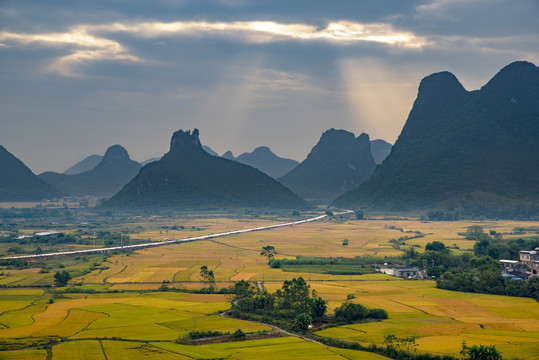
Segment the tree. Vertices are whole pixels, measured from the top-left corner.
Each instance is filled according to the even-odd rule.
[[[294,322],[294,327],[300,330],[305,331],[309,329],[310,325],[312,325],[312,318],[309,314],[305,313],[300,313],[302,314],[297,315]]]
[[[437,209],[432,209],[434,210],[430,210],[427,212],[427,216],[428,220],[433,221],[441,221],[445,219],[445,213],[443,210]]]
[[[215,284],[215,277],[213,271],[214,270],[208,270],[208,268],[206,265],[202,265],[200,269],[200,276],[202,277],[204,284],[209,283],[210,286]]]
[[[417,351],[417,344],[414,337],[400,338],[394,335],[395,334],[391,334],[384,337],[384,342],[388,347],[392,347],[398,350],[402,350],[409,353]]]
[[[242,339],[246,337],[246,336],[245,332],[240,329],[237,329],[234,333],[230,335],[231,338],[236,339]]]
[[[349,240],[348,239],[344,239],[342,242],[342,245],[345,246],[349,245]]]
[[[430,242],[425,246],[425,250],[436,251],[444,252],[448,252],[450,250],[448,249],[447,249],[444,243],[440,241],[432,241],[434,242]]]
[[[208,273],[208,267],[206,265],[202,265],[200,269],[200,275],[206,284],[209,271]]]
[[[210,284],[210,286],[216,285],[215,284],[215,278],[213,270],[209,270],[208,273],[207,279],[209,284]]]
[[[70,279],[71,281],[71,276],[69,272],[65,270],[61,270],[63,271],[57,272],[54,276],[54,282],[56,286],[61,287],[66,286],[69,281]]]
[[[344,302],[341,306],[336,308],[334,312],[336,321],[351,323],[355,321],[362,320],[366,318],[368,311],[366,307],[362,305],[349,302]]]
[[[408,259],[415,259],[419,257],[419,253],[416,251],[414,246],[410,246],[409,248],[404,250],[403,258]]]
[[[327,302],[323,299],[321,297],[317,297],[312,303],[312,312],[314,317],[322,317],[325,313],[327,310]]]
[[[233,287],[233,292],[236,296],[236,299],[240,299],[253,296],[256,292],[255,288],[248,282],[244,280],[240,280],[240,281],[235,283]]]
[[[262,252],[259,254],[265,256],[269,259],[267,260],[270,261],[274,258],[277,253],[277,252],[274,246],[269,245],[262,248]]]
[[[482,227],[478,225],[472,225],[467,228],[466,237],[466,239],[471,240],[479,240],[487,234],[484,234],[483,227]]]
[[[482,345],[476,346],[478,345],[473,345],[470,347],[466,346],[466,342],[463,340],[462,349],[460,354],[468,357],[465,357],[465,360],[502,360],[501,353],[495,347],[495,345],[490,346]]]
[[[354,212],[357,220],[364,220],[364,212],[361,210],[357,210]]]
[[[288,310],[296,314],[305,312],[306,313],[310,312],[311,308],[310,287],[302,277],[284,281],[282,288],[276,291],[276,295],[280,302],[280,307]]]

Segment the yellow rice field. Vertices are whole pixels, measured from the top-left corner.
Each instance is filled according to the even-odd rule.
[[[214,272],[218,287],[227,287],[240,280],[263,281],[266,289],[271,292],[281,287],[282,281],[302,275],[321,297],[328,300],[330,313],[352,293],[354,301],[370,307],[385,308],[390,314],[389,320],[325,329],[318,334],[361,342],[382,344],[385,336],[391,334],[401,337],[416,336],[419,352],[458,355],[463,339],[469,344],[495,345],[506,358],[539,359],[539,304],[532,299],[454,292],[437,289],[432,281],[407,281],[380,274],[358,275],[332,275],[286,272],[268,267],[266,258],[260,255],[261,247],[269,245],[275,246],[279,257],[292,258],[298,256],[395,256],[402,253],[393,247],[389,240],[422,232],[426,236],[406,241],[406,246],[417,245],[420,252],[427,242],[438,240],[460,252],[470,250],[474,243],[457,234],[471,225],[481,225],[486,229],[508,234],[517,226],[535,226],[539,224],[504,221],[470,222],[423,222],[411,220],[388,220],[384,219],[361,221],[343,219],[338,221],[326,221],[205,241],[171,245],[111,256],[99,265],[106,266],[74,279],[71,283],[83,283],[84,288],[127,292],[95,294],[66,294],[49,304],[53,289],[47,290],[24,288],[0,289],[0,340],[4,342],[55,337],[67,339],[52,348],[53,359],[126,359],[151,358],[155,359],[226,358],[237,359],[264,358],[354,359],[381,360],[377,355],[340,349],[329,348],[289,337],[197,346],[180,345],[172,342],[190,330],[199,329],[232,332],[239,328],[247,332],[268,330],[267,326],[220,317],[215,314],[230,307],[229,298],[223,295],[201,295],[176,292],[142,292],[157,289],[162,285],[177,289],[201,288],[200,266],[205,265]],[[165,237],[176,238],[271,224],[276,222],[276,218],[245,219],[217,217],[208,219],[196,218],[173,222],[162,221],[169,229],[149,228],[130,236],[157,241]],[[53,273],[40,273],[40,267],[23,270],[5,270],[0,277],[0,285],[32,286],[52,283]],[[47,355],[42,349],[1,351],[0,358],[13,359],[45,359]],[[185,230],[170,230],[171,225],[183,225]],[[349,239],[349,246],[342,246],[342,239]]]

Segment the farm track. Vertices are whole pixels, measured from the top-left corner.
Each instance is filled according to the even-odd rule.
[[[273,330],[286,335],[288,336],[300,338],[300,339],[321,345],[329,348],[332,346],[329,346],[323,343],[310,338],[305,336],[290,332],[277,326],[270,324],[256,321],[252,320],[245,320],[247,321],[272,328]],[[226,315],[226,311],[219,314],[222,317],[233,319],[237,319]]]

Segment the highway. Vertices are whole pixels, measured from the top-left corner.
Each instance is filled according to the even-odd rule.
[[[60,252],[39,254],[4,257],[0,258],[0,260],[17,259],[35,259],[52,257],[57,256],[80,255],[95,253],[101,253],[119,250],[135,250],[145,248],[168,245],[178,243],[191,242],[205,240],[257,231],[269,230],[282,227],[293,226],[321,220],[327,218],[329,215],[321,215],[309,219],[266,226],[232,231],[195,237],[173,240],[165,240],[158,242],[154,242],[132,245],[98,248],[82,250]],[[349,214],[353,212],[352,210],[345,210],[334,214],[334,216]]]

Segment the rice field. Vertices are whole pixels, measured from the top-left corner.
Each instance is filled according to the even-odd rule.
[[[6,300],[5,310],[0,317],[0,339],[3,343],[20,339],[36,339],[62,337],[69,341],[53,346],[53,358],[85,359],[88,353],[100,358],[105,350],[108,359],[140,352],[157,359],[178,359],[194,357],[203,358],[228,357],[246,360],[255,349],[262,359],[266,349],[269,354],[283,352],[282,357],[306,358],[312,352],[324,359],[336,358],[342,350],[322,347],[293,338],[281,338],[199,346],[195,347],[172,343],[176,339],[189,331],[197,329],[232,332],[239,328],[246,332],[270,330],[263,325],[214,315],[230,306],[226,295],[189,294],[176,292],[76,294],[67,294],[52,304],[45,301],[47,295],[35,289],[0,289],[0,299]],[[381,307],[389,312],[390,318],[384,321],[349,325],[321,330],[319,335],[361,342],[366,345],[373,343],[382,344],[385,336],[393,334],[399,337],[416,336],[419,352],[458,355],[463,340],[470,344],[496,345],[506,358],[539,359],[539,304],[532,299],[452,292],[435,288],[432,281],[408,281],[378,275],[375,279],[331,281],[311,281],[310,285],[321,296],[329,301],[330,312],[344,301],[349,294],[355,295],[352,301],[371,307]],[[281,286],[281,282],[265,282],[266,288],[271,291]],[[4,352],[12,358],[26,358],[21,351]],[[361,353],[341,354],[348,358],[365,358]],[[31,352],[33,358],[41,358],[43,352]]]
[[[266,331],[268,327],[250,322],[225,318],[215,314],[230,307],[229,298],[223,295],[206,295],[177,292],[154,292],[162,285],[177,289],[198,289],[203,286],[199,271],[203,264],[214,272],[218,288],[230,286],[238,280],[263,281],[268,292],[281,288],[282,282],[302,275],[328,304],[330,313],[352,294],[353,302],[388,310],[389,320],[324,329],[318,334],[361,342],[382,344],[386,335],[393,334],[399,337],[416,336],[419,352],[458,355],[463,339],[469,344],[495,345],[506,358],[539,359],[539,304],[531,299],[454,292],[437,289],[432,281],[407,281],[381,274],[351,275],[331,275],[283,271],[270,268],[260,252],[263,246],[274,245],[280,258],[293,258],[297,256],[349,257],[358,256],[396,256],[400,253],[389,240],[423,233],[424,237],[406,240],[406,246],[418,245],[421,252],[427,242],[438,240],[457,251],[469,251],[474,243],[457,234],[478,223],[486,229],[508,234],[517,226],[533,226],[537,224],[504,221],[472,222],[427,222],[385,219],[361,221],[343,219],[239,235],[209,241],[195,242],[141,250],[134,253],[92,258],[85,262],[66,263],[66,269],[76,276],[70,283],[82,283],[82,288],[120,292],[65,294],[49,303],[55,288],[0,288],[0,345],[62,338],[66,340],[52,347],[52,359],[193,359],[229,358],[234,359],[268,358],[297,359],[353,359],[382,360],[380,356],[362,352],[330,348],[290,337],[195,346],[177,344],[173,341],[192,329],[233,332],[239,328],[246,332]],[[247,219],[216,217],[207,219],[195,218],[173,223],[162,220],[158,226],[166,224],[167,229],[146,226],[145,230],[130,235],[155,241],[265,225],[277,222],[274,217]],[[52,285],[54,271],[42,274],[40,267],[22,270],[3,270],[0,276],[0,285],[11,286]],[[40,349],[14,349],[0,352],[0,359],[47,359],[47,351]],[[84,269],[96,260],[100,267],[82,276]],[[172,230],[172,225],[184,226],[184,230]],[[349,239],[349,246],[342,246],[342,239]]]
[[[352,301],[371,307],[379,307],[388,310],[390,319],[379,322],[349,325],[322,330],[318,334],[324,336],[341,338],[366,344],[375,343],[382,344],[385,336],[393,334],[399,337],[415,336],[419,351],[458,356],[462,341],[472,344],[496,345],[505,358],[516,357],[530,359],[539,359],[539,304],[532,299],[480,294],[462,293],[436,289],[433,282],[425,281],[396,281],[390,282],[371,281],[364,284],[352,282],[342,283],[340,287],[335,284],[315,283],[310,284],[324,299],[331,295],[330,309],[345,299],[347,293],[352,293],[356,297]]]
[[[508,234],[517,226],[530,226],[534,224],[510,221],[460,222],[424,222],[412,220],[363,220],[338,219],[330,221],[315,222],[296,226],[238,235],[207,241],[180,244],[141,250],[129,255],[115,255],[102,262],[100,268],[77,278],[77,282],[88,284],[155,284],[163,282],[200,282],[199,267],[205,265],[215,273],[216,281],[225,282],[242,280],[259,281],[282,281],[300,276],[313,280],[339,280],[356,278],[299,272],[285,272],[267,267],[267,258],[260,255],[261,247],[269,245],[274,246],[278,253],[277,258],[294,258],[298,256],[348,257],[361,256],[390,257],[402,254],[389,240],[415,236],[418,232],[426,236],[407,240],[401,248],[415,246],[420,253],[428,242],[440,241],[457,252],[470,251],[474,243],[457,234],[471,225],[482,225],[486,231],[491,230]],[[272,224],[284,220],[273,217],[248,218],[193,218],[171,221],[165,219],[154,223],[141,223],[142,231],[134,231],[128,235],[134,238],[157,240],[178,238]],[[52,273],[40,273],[40,267],[23,271],[7,270],[0,275],[0,285],[15,286],[32,286],[53,284]],[[81,272],[86,265],[66,266],[69,271]],[[349,245],[343,247],[342,240],[347,238]],[[178,228],[184,226],[183,231]]]
[[[226,282],[243,280],[256,281],[282,281],[300,276],[313,280],[328,280],[361,279],[357,277],[347,277],[297,272],[285,272],[267,267],[267,258],[260,255],[261,247],[269,245],[274,246],[278,253],[277,257],[294,258],[298,256],[344,257],[365,256],[375,256],[381,258],[393,256],[399,256],[402,252],[394,247],[389,240],[415,236],[420,232],[424,237],[406,240],[402,248],[415,246],[420,253],[428,242],[440,241],[457,252],[470,251],[474,243],[457,234],[465,231],[468,226],[480,224],[487,230],[510,233],[516,225],[521,227],[523,223],[504,221],[468,222],[424,222],[409,220],[373,220],[361,221],[344,219],[337,221],[327,221],[305,224],[295,227],[280,228],[267,231],[232,236],[215,240],[181,244],[138,251],[130,256],[120,255],[109,258],[105,264],[109,269],[99,269],[80,278],[84,283],[123,284],[174,282],[200,282],[199,267],[205,265],[214,272],[217,282]],[[197,235],[264,225],[274,223],[276,219],[253,219],[213,218],[211,219],[191,219],[184,223],[186,229],[190,226],[203,230],[195,231]],[[159,240],[166,238],[180,238],[194,235],[192,230],[167,230],[149,230],[130,235]],[[342,239],[349,239],[349,245],[343,246]]]
[[[305,359],[314,359],[335,360],[344,358],[351,359],[380,360],[388,359],[384,357],[360,351],[336,349],[317,344],[292,337],[279,338],[259,340],[254,340],[199,346],[195,348],[191,346],[167,343],[153,343],[152,345],[165,350],[191,358],[204,359],[228,358],[232,359],[245,360],[256,358],[262,360],[267,360],[280,359],[284,360]]]

